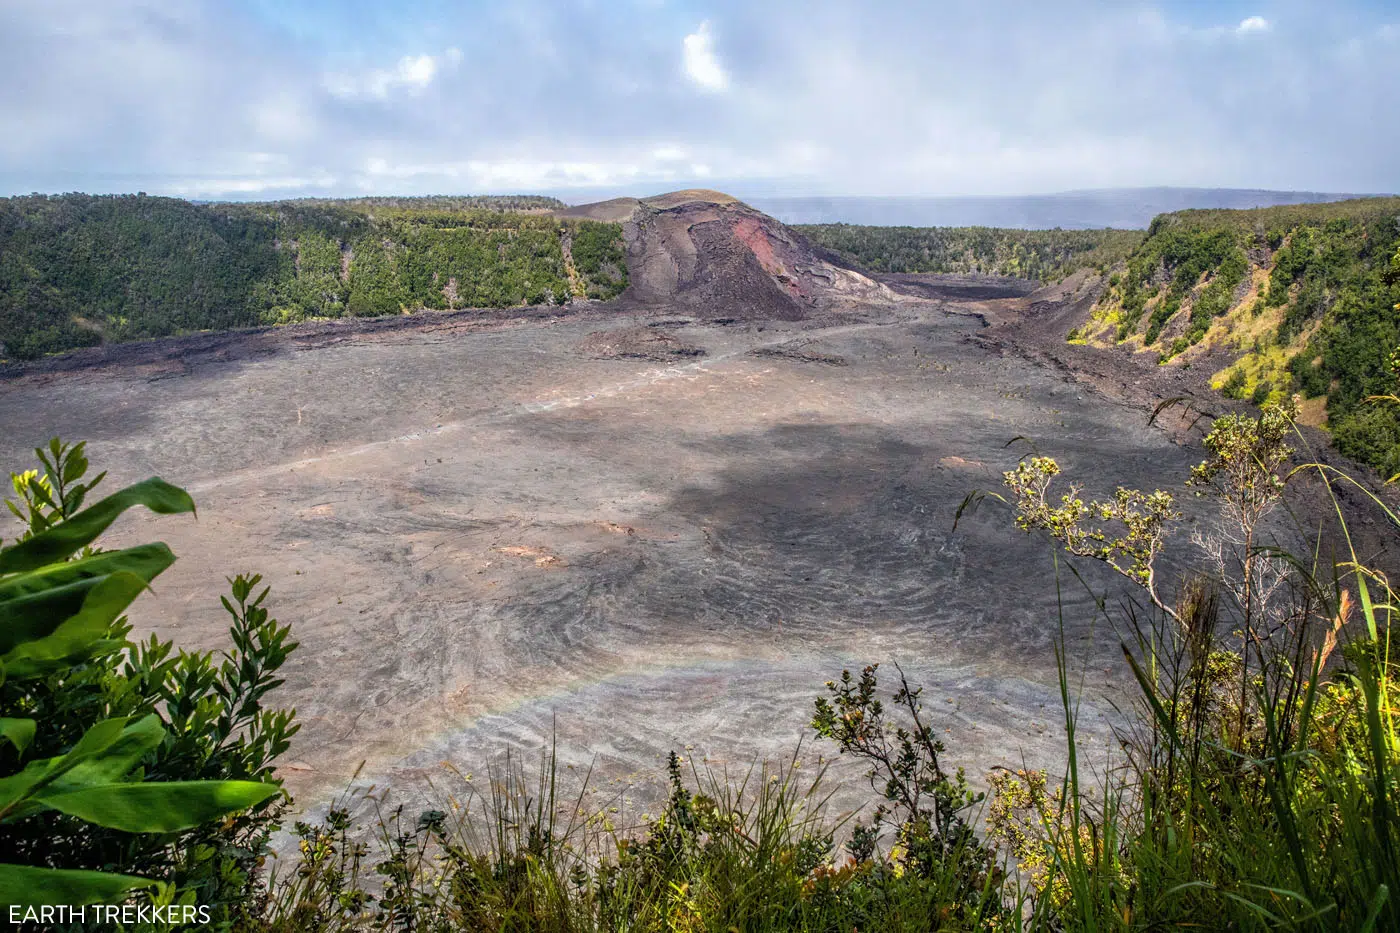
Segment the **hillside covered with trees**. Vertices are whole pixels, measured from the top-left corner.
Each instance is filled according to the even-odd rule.
[[[171,197],[65,195],[0,198],[0,358],[26,359],[100,343],[322,318],[394,314],[408,311],[564,303],[573,297],[612,298],[628,284],[620,225],[552,217],[557,202],[547,198],[379,198],[342,201],[304,200],[255,204],[198,204]]]
[[[1400,472],[1400,415],[1395,407],[1366,403],[1370,397],[1390,392],[1400,327],[1400,198],[1373,198],[1326,204],[1287,206],[1245,211],[1189,211],[1157,217],[1141,245],[1109,276],[1106,289],[1087,324],[1070,333],[1070,339],[1101,345],[1125,344],[1155,352],[1162,363],[1188,364],[1221,350],[1237,360],[1214,374],[1212,384],[1229,396],[1261,403],[1298,393],[1305,397],[1304,418],[1330,428],[1336,446],[1345,454],[1379,469],[1386,478]]]
[[[833,251],[849,261],[874,272],[1000,275],[1055,282],[1082,268],[1106,268],[1124,260],[1143,239],[1141,230],[1031,230],[983,227],[906,227],[863,226],[838,223],[794,227],[812,242]]]

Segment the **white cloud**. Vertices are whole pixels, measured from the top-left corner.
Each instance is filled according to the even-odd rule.
[[[659,186],[716,175],[716,168],[710,161],[698,159],[679,147],[660,145],[647,151],[624,144],[604,150],[585,149],[553,159],[531,157],[528,153],[504,154],[494,157],[422,161],[378,155],[363,160],[354,183],[363,190],[386,190],[394,186],[436,185],[445,190],[498,191],[529,191],[626,186]],[[721,162],[724,177],[737,177],[757,170],[769,173],[773,166],[757,166],[730,151],[709,152]]]
[[[1247,18],[1240,22],[1236,30],[1237,33],[1242,34],[1261,32],[1268,31],[1271,27],[1271,23],[1263,17],[1255,15]]]
[[[329,190],[336,185],[337,178],[325,173],[302,176],[214,176],[172,180],[164,186],[163,193],[191,198],[257,195],[272,191],[297,191],[309,189]]]
[[[590,187],[624,184],[641,179],[661,177],[667,173],[624,161],[562,161],[519,159],[486,160],[478,159],[420,163],[388,161],[380,156],[365,161],[365,175],[382,180],[410,181],[415,179],[448,180],[468,186],[464,190],[534,190],[576,187]]]
[[[701,23],[697,31],[685,37],[683,43],[683,54],[684,68],[687,75],[693,82],[706,91],[717,92],[724,91],[728,86],[728,78],[715,53],[708,21]]]
[[[387,99],[394,91],[403,90],[409,93],[418,93],[428,87],[438,75],[443,60],[450,66],[456,66],[463,58],[460,49],[452,48],[440,59],[432,55],[404,56],[392,69],[374,69],[360,75],[334,73],[327,75],[324,82],[326,89],[336,96],[344,98],[358,98]]]

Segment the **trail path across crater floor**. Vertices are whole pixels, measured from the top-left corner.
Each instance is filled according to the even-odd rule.
[[[363,762],[362,779],[429,797],[506,749],[534,753],[553,742],[568,773],[587,771],[639,809],[655,800],[654,775],[672,748],[729,768],[791,756],[823,683],[845,667],[896,662],[925,689],[925,704],[956,761],[977,777],[994,766],[1056,765],[1064,749],[1053,648],[1063,615],[1091,758],[1107,756],[1106,703],[1126,681],[1114,635],[1094,615],[1089,595],[1069,581],[1057,595],[1048,546],[1016,532],[1006,512],[987,507],[953,527],[955,509],[971,489],[992,489],[1019,454],[1011,439],[1028,437],[1097,493],[1121,485],[1179,485],[1191,459],[1135,411],[1108,402],[1048,371],[966,342],[980,322],[915,301],[882,318],[833,324],[665,324],[706,356],[673,364],[588,357],[579,344],[600,328],[638,326],[635,318],[545,321],[463,334],[399,331],[196,367],[160,380],[116,368],[0,382],[0,456],[17,470],[49,435],[90,440],[90,457],[120,483],[156,474],[193,490],[199,518],[131,516],[115,529],[115,542],[165,539],[181,558],[132,617],[137,626],[201,649],[222,646],[227,624],[217,599],[226,575],[256,569],[273,586],[272,607],[300,641],[280,693],[304,724],[283,770],[302,804],[313,807],[343,789]],[[795,340],[807,354],[757,355]],[[804,755],[831,753],[809,742]]]

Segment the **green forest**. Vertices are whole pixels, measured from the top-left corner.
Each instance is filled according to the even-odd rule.
[[[1305,399],[1325,400],[1326,422],[1338,450],[1391,476],[1400,472],[1400,418],[1395,407],[1367,403],[1369,398],[1391,391],[1394,355],[1400,335],[1400,198],[1375,198],[1325,204],[1289,206],[1245,211],[1188,211],[1156,217],[1145,240],[1112,275],[1088,326],[1070,338],[1106,343],[1136,342],[1159,353],[1160,361],[1188,363],[1215,348],[1224,348],[1239,359],[1216,376],[1216,386],[1228,395],[1260,403],[1299,392]]]
[[[1004,275],[1043,281],[1057,281],[1083,268],[1104,269],[1124,260],[1144,239],[1141,230],[1029,230],[983,227],[890,227],[837,224],[796,226],[809,240],[862,267],[876,272]]]
[[[394,314],[422,309],[493,308],[566,302],[574,297],[611,298],[625,290],[627,279],[620,225],[554,218],[548,211],[561,206],[555,199],[530,197],[312,199],[254,204],[206,204],[146,195],[98,196],[71,195],[0,198],[0,358],[27,359],[101,343],[323,318]]]

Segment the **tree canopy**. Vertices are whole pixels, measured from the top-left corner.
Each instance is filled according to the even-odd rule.
[[[68,195],[0,198],[0,357],[26,359],[98,343],[351,315],[394,314],[422,309],[492,308],[565,302],[572,297],[612,298],[627,286],[620,225],[553,217],[554,199],[533,197],[471,198],[370,198],[341,201],[311,199],[255,204],[202,203],[141,195],[102,196]],[[572,241],[572,264],[564,252]]]

